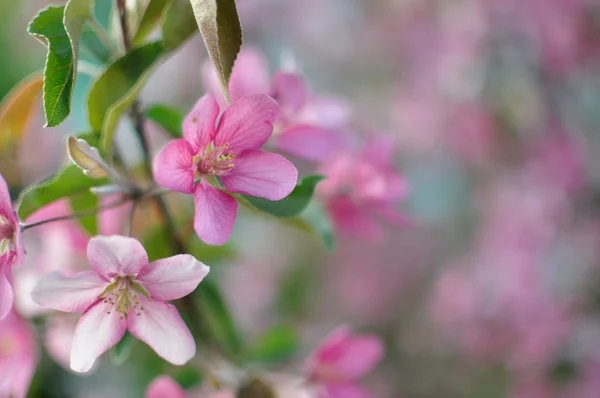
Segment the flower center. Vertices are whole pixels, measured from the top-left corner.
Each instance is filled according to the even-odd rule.
[[[213,141],[204,149],[204,153],[196,155],[193,159],[196,170],[196,174],[198,177],[202,175],[215,175],[220,176],[225,174],[234,168],[234,164],[235,154],[229,150],[229,143],[225,143],[219,146],[215,146]]]
[[[138,316],[141,316],[144,309],[143,305],[140,305],[139,294],[144,296],[150,298],[149,292],[141,285],[134,281],[134,276],[129,275],[123,277],[119,276],[111,280],[111,282],[100,296],[101,299],[103,299],[105,304],[109,304],[110,308],[107,312],[109,315],[114,312],[121,313],[121,320],[128,315],[130,308],[133,308],[133,312]]]
[[[15,249],[15,245],[13,241],[14,239],[14,227],[6,217],[0,215],[0,256],[7,252]]]

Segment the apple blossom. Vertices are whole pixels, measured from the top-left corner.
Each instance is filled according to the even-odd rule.
[[[218,123],[219,107],[211,94],[200,99],[183,123],[184,138],[170,142],[156,157],[154,167],[155,179],[162,187],[195,195],[195,211],[194,228],[199,237],[208,244],[219,245],[226,243],[232,232],[237,210],[237,202],[231,195],[220,189],[218,179],[228,192],[245,194],[272,200],[281,200],[291,193],[296,185],[298,174],[296,167],[282,156],[259,150],[271,135],[278,110],[277,103],[264,93],[240,98],[224,111]]]
[[[0,174],[0,320],[6,316],[12,307],[14,299],[14,292],[11,283],[11,267],[15,265],[20,265],[23,261],[25,251],[22,243],[21,230],[18,217],[13,209],[10,196],[6,182]]]
[[[342,326],[332,332],[316,349],[308,360],[306,366],[307,377],[311,383],[320,387],[320,398],[336,398],[355,397],[365,398],[372,397],[370,393],[357,383],[358,379],[372,371],[375,366],[381,361],[384,353],[384,348],[380,340],[372,335],[352,335],[348,327]]]
[[[126,330],[153,348],[159,356],[176,365],[182,365],[195,355],[195,343],[191,334],[174,306],[170,305],[164,301],[178,299],[192,292],[209,271],[209,267],[189,255],[178,255],[148,263],[148,257],[142,245],[136,239],[120,236],[96,236],[89,241],[87,255],[93,271],[84,271],[67,278],[60,272],[50,272],[41,280],[32,293],[32,297],[39,305],[64,312],[83,312],[75,330],[70,361],[71,369],[77,372],[86,372],[90,370],[99,356],[120,341]]]
[[[26,321],[21,318],[14,312],[10,312],[4,319],[0,321],[0,397],[25,398],[31,381],[36,368],[38,359],[37,346],[35,335]]]

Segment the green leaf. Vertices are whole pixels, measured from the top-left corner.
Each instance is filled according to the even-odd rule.
[[[172,240],[163,224],[152,229],[144,235],[143,242],[147,252],[149,260],[151,262],[159,259],[168,257],[178,254],[172,244]]]
[[[168,133],[174,138],[182,138],[182,127],[184,116],[176,109],[160,104],[155,104],[144,111],[147,118],[153,121]]]
[[[248,202],[258,209],[277,217],[293,217],[299,215],[307,206],[310,202],[314,192],[317,183],[326,177],[319,175],[314,175],[303,178],[290,195],[283,199],[278,201],[270,201],[266,199],[254,197],[246,195],[242,195]]]
[[[202,35],[210,57],[217,72],[225,97],[229,99],[228,92],[228,84],[236,58],[242,44],[242,31],[236,7],[235,0],[190,0],[198,26]]]
[[[79,213],[97,208],[98,206],[98,197],[89,191],[85,191],[78,194],[71,196],[69,200],[70,200],[71,207],[74,213]],[[77,218],[77,220],[82,227],[92,236],[97,235],[97,215],[93,215]]]
[[[218,288],[210,278],[206,278],[200,284],[193,294],[194,299],[201,315],[201,321],[206,323],[207,328],[211,337],[210,343],[216,341],[222,348],[235,357],[241,354],[243,346],[242,339],[222,296]]]
[[[26,189],[20,194],[18,205],[18,215],[21,220],[25,220],[33,213],[46,205],[63,198],[77,195],[89,191],[90,188],[107,184],[107,179],[93,179],[84,175],[82,171],[74,164],[63,169],[59,174],[36,185]]]
[[[89,95],[88,102],[89,120],[93,130],[101,131],[101,149],[110,154],[112,149],[113,137],[118,121],[126,110],[132,105],[160,58],[164,53],[162,42],[153,42],[133,50],[111,63],[98,79],[94,82]]]
[[[289,326],[283,325],[279,325],[272,328],[258,339],[250,350],[249,355],[250,359],[255,361],[272,363],[275,362],[282,362],[290,359],[297,351],[299,344],[299,339],[296,330]]]
[[[44,74],[43,96],[46,121],[46,127],[51,127],[60,124],[70,113],[71,97],[76,77],[76,64],[78,59],[79,41],[86,20],[92,16],[93,0],[70,0],[65,7],[49,7],[39,13],[29,25],[28,32],[48,47],[48,52]]]
[[[160,20],[171,0],[148,0],[141,16],[137,29],[133,38],[133,45],[141,45],[146,38],[154,29]]]
[[[130,356],[132,352],[134,344],[136,339],[127,331],[120,341],[116,344],[111,352],[111,359],[113,363],[117,365],[121,365],[125,363]]]
[[[209,245],[203,242],[193,233],[187,241],[187,252],[202,262],[213,265],[224,260],[233,260],[236,255],[235,251],[232,245],[228,243],[220,246]]]
[[[162,28],[162,37],[165,48],[171,51],[177,48],[198,31],[198,26],[196,22],[192,8],[189,0],[173,0],[171,4],[165,13]]]
[[[308,232],[321,240],[328,250],[334,250],[335,243],[333,225],[328,215],[322,205],[314,201],[313,200],[300,215],[296,217],[286,219],[292,225]]]

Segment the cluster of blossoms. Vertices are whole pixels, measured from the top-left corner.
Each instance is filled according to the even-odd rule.
[[[298,169],[282,155],[262,150],[265,145],[315,163],[315,167],[327,178],[316,191],[339,230],[364,235],[379,235],[374,217],[381,217],[404,225],[406,221],[394,207],[406,194],[406,184],[392,167],[392,146],[376,138],[361,148],[348,133],[349,109],[338,99],[311,96],[300,74],[293,72],[278,72],[270,85],[265,62],[257,51],[250,49],[241,51],[230,82],[231,106],[227,104],[219,89],[205,95],[195,105],[183,122],[183,138],[169,142],[155,157],[153,172],[155,181],[162,188],[193,195],[195,213],[193,226],[198,238],[210,245],[223,245],[230,239],[241,194],[279,202],[293,192],[298,180]],[[175,365],[183,365],[196,356],[196,342],[174,305],[167,303],[190,295],[208,274],[209,267],[187,253],[151,261],[139,240],[123,235],[123,212],[101,214],[105,225],[108,217],[120,220],[100,227],[101,235],[90,237],[74,222],[65,201],[52,202],[22,223],[13,209],[7,185],[0,176],[0,369],[13,369],[0,374],[0,394],[24,398],[36,365],[37,355],[34,334],[23,317],[46,315],[45,348],[55,361],[81,374],[92,371],[98,358],[122,339],[127,332],[148,345],[163,359]],[[345,326],[331,334],[311,356],[302,377],[265,375],[280,396],[318,398],[369,397],[370,393],[358,384],[358,379],[370,372],[383,357],[383,347],[379,340],[372,335],[352,335]],[[91,177],[109,177],[117,186],[125,180],[85,141],[70,138],[69,153],[72,161]],[[185,397],[184,391],[169,377],[160,377],[148,388],[147,397]],[[39,248],[33,240],[26,261],[22,231],[43,224],[37,237]],[[234,397],[235,384],[231,390],[201,392],[212,397]],[[214,72],[206,68],[207,87],[211,88]],[[82,313],[78,320],[70,314]]]

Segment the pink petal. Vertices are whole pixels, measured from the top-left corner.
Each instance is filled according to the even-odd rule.
[[[194,107],[186,117],[183,123],[183,134],[186,141],[190,144],[193,151],[197,153],[211,142],[215,133],[216,121],[220,111],[219,106],[212,95],[207,94],[198,100]]]
[[[142,283],[148,291],[153,299],[165,301],[178,299],[189,294],[194,291],[200,282],[208,273],[210,268],[197,260],[193,256],[182,254],[152,262],[141,271],[136,280]]]
[[[161,376],[154,379],[147,389],[145,393],[145,398],[185,398],[186,396],[185,392],[180,385],[176,382],[169,376]]]
[[[148,258],[145,249],[137,239],[115,235],[113,236],[96,236],[90,239],[87,250],[87,254],[90,264],[95,271],[107,279],[110,279],[116,276],[137,275],[143,267],[148,264]]]
[[[354,384],[331,384],[326,386],[327,398],[373,398],[373,395],[366,390],[362,386]]]
[[[205,243],[213,245],[222,245],[226,243],[232,232],[236,216],[237,206],[236,200],[228,194],[217,189],[207,184],[203,183],[198,186],[195,192],[195,207],[194,228],[197,234]]]
[[[97,300],[108,284],[108,281],[93,271],[84,271],[68,277],[58,271],[52,271],[43,276],[31,293],[31,296],[34,302],[43,307],[65,312],[83,312]]]
[[[313,124],[322,127],[335,129],[345,127],[350,118],[351,110],[347,103],[336,98],[319,97],[319,98],[310,99],[302,110],[301,114],[298,118],[299,121],[308,124]]]
[[[13,212],[11,199],[7,184],[5,180],[0,173],[0,215],[1,215],[8,219],[11,219]]]
[[[294,126],[285,130],[275,138],[274,146],[280,150],[310,161],[323,161],[331,157],[333,153],[339,149],[340,144],[336,132],[311,125],[302,124]]]
[[[237,155],[248,149],[258,149],[266,142],[272,133],[273,129],[273,124],[277,117],[278,109],[278,105],[272,98],[265,94],[258,94],[244,97],[236,101],[228,108],[224,112],[220,120],[215,137],[215,143],[217,147],[228,142],[230,151]]]
[[[161,187],[174,190],[185,193],[192,194],[194,182],[193,157],[195,154],[190,144],[184,139],[180,139],[169,142],[158,154],[154,162],[154,177],[156,181]]]
[[[128,317],[128,328],[131,334],[147,344],[162,358],[176,365],[183,365],[195,356],[196,348],[193,337],[174,306],[158,301],[151,301],[142,296],[140,303],[143,308],[139,315],[131,311]]]
[[[89,371],[93,366],[97,358],[121,340],[127,328],[127,320],[109,304],[105,304],[103,301],[99,301],[84,313],[76,325],[71,353],[70,364],[72,370],[76,372],[84,373]]]
[[[66,369],[70,369],[70,358],[75,328],[77,321],[77,316],[73,314],[63,314],[61,315],[48,317],[45,326],[45,332],[43,336],[44,343],[44,347],[47,353],[52,360],[61,366]]]
[[[336,197],[330,201],[327,207],[334,223],[336,230],[348,234],[362,237],[371,241],[375,241],[382,238],[383,234],[382,229],[369,213],[368,215],[367,209],[358,206],[351,200],[345,197]]]
[[[37,342],[36,337],[28,322],[18,316],[15,312],[12,312],[0,322],[0,340],[4,343],[2,356],[0,356],[0,397],[5,397],[24,398],[28,396],[27,393],[38,362]]]
[[[4,319],[8,314],[13,306],[14,296],[14,292],[11,284],[8,278],[7,270],[3,270],[4,266],[0,265],[0,320]]]
[[[286,72],[278,72],[275,76],[273,81],[272,96],[278,103],[283,112],[287,112],[294,114],[304,107],[307,101],[308,94],[304,80],[297,74]]]
[[[269,92],[270,79],[267,62],[263,55],[256,49],[249,47],[243,47],[236,60],[229,82],[229,93],[231,101],[235,101],[245,96],[256,94],[261,94]]]
[[[298,172],[295,166],[285,158],[280,155],[258,150],[246,150],[241,157],[235,159],[235,167],[227,174],[221,177],[224,185],[230,192],[240,193],[272,200],[281,200],[290,194],[296,186],[298,176]]]

